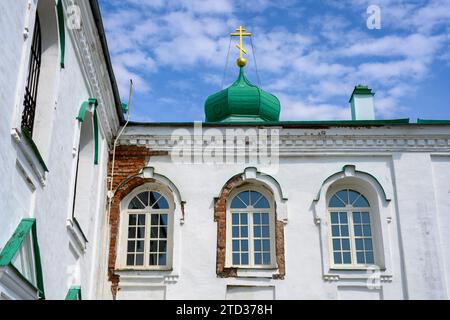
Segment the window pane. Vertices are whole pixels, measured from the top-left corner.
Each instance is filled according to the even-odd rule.
[[[270,251],[270,240],[263,240],[263,251]]]
[[[235,213],[236,214],[232,214],[232,224],[234,225],[238,225],[239,223],[239,214]]]
[[[254,206],[254,208],[261,209],[265,209],[270,208],[270,205],[268,200],[263,195]]]
[[[265,265],[269,265],[271,263],[270,260],[270,254],[268,253],[264,253],[263,256],[263,264]]]
[[[233,209],[244,209],[248,207],[237,197],[236,197],[232,200],[231,207]]]
[[[140,200],[136,197],[132,199],[130,203],[128,208],[133,210],[134,209],[144,209],[145,207]]]
[[[127,265],[129,266],[133,266],[134,264],[134,254],[128,254],[127,257]]]
[[[334,260],[335,264],[342,264],[341,253],[339,252],[335,252],[334,255]]]
[[[370,217],[368,212],[363,212],[362,215],[362,223],[365,224],[369,224],[370,222]]]
[[[331,199],[329,203],[329,207],[336,208],[338,208],[345,207],[345,203],[341,200],[335,195],[334,195]]]
[[[161,266],[165,266],[167,263],[167,258],[166,254],[160,254],[159,257],[159,265]]]
[[[248,237],[248,227],[246,226],[241,226],[241,237],[244,238]]]
[[[145,226],[145,216],[146,218],[145,214],[142,214],[138,215],[138,224],[142,226]]]
[[[240,217],[240,221],[241,219],[240,224],[243,225],[247,225],[248,223],[248,218],[247,214],[241,214]]]
[[[149,194],[149,192],[142,192],[144,193],[140,193],[137,197],[142,203],[143,204],[146,206],[150,205],[149,204],[148,200]]]
[[[269,237],[270,237],[270,231],[269,226],[263,226],[262,229],[262,237],[266,238]]]
[[[261,224],[261,214],[259,213],[254,213],[253,216],[253,222],[256,226],[257,225]]]
[[[137,238],[145,238],[145,227],[138,227],[137,230]]]
[[[337,224],[339,223],[338,214],[337,212],[333,212],[332,214],[331,212],[331,223],[333,224]]]
[[[144,255],[142,254],[136,254],[136,266],[143,266],[144,262],[143,259],[144,261]]]
[[[255,253],[254,257],[255,259],[255,264],[258,265],[262,264],[262,258],[261,253]]]
[[[358,224],[361,223],[361,213],[359,212],[354,212],[353,215],[353,222]]]
[[[137,219],[136,215],[132,214],[130,214],[129,217],[129,224],[130,226],[135,225],[136,225]]]
[[[248,253],[243,253],[241,257],[241,264],[243,265],[247,265],[249,264]]]
[[[254,243],[254,250],[257,251],[261,251],[262,249],[262,241],[260,240],[255,240]]]
[[[128,238],[135,238],[136,236],[136,228],[134,227],[132,227],[127,230],[129,230],[128,233]]]
[[[240,251],[239,240],[233,240],[232,243],[232,249],[234,252],[239,251]]]
[[[137,241],[136,244],[136,252],[144,252],[144,241]]]
[[[236,265],[240,265],[240,257],[239,253],[233,253],[233,264]]]
[[[157,214],[152,214],[151,217],[151,225],[153,226],[157,226],[159,222],[159,215]]]
[[[267,213],[263,213],[265,214],[261,214],[261,218],[263,226],[264,225],[269,225],[269,214]]]
[[[168,215],[166,214],[161,214],[160,217],[160,225],[167,226],[168,224]]]
[[[153,253],[158,251],[158,241],[150,241],[150,252],[152,252]]]
[[[163,226],[165,227],[160,227],[160,231],[159,238],[165,239],[166,237],[167,239],[167,227]]]
[[[374,256],[372,251],[370,251],[366,253],[366,263],[369,264],[374,264]]]
[[[251,191],[250,194],[250,203],[253,207],[262,196],[259,192],[253,191]]]
[[[159,241],[159,252],[162,253],[166,253],[167,249],[167,241],[163,240],[161,241]]]
[[[356,200],[360,197],[360,193],[357,192],[352,190],[349,190],[349,204],[350,204],[354,205],[353,204],[355,201]]]
[[[346,237],[350,236],[349,235],[348,226],[346,225],[341,225],[341,236]]]
[[[332,236],[335,237],[340,236],[339,226],[332,226]]]
[[[245,192],[241,192],[238,196],[244,203],[246,206],[246,207],[250,205],[250,191],[243,191]]]
[[[365,264],[365,261],[364,252],[357,252],[357,263],[360,264]]]
[[[345,250],[349,251],[350,249],[350,240],[348,239],[343,239],[342,242],[342,249]]]
[[[337,197],[341,199],[341,201],[345,203],[346,206],[348,203],[348,192],[347,190],[343,190],[341,191],[340,191],[336,193]]]
[[[334,239],[333,242],[333,250],[338,251],[342,250],[341,249],[341,241],[338,239]]]
[[[362,195],[353,203],[353,205],[354,207],[359,208],[369,208],[370,206],[366,198]]]
[[[150,254],[149,259],[149,264],[152,266],[156,266],[158,263],[157,259],[158,255],[156,254]]]
[[[355,225],[354,229],[355,235],[356,236],[362,236],[362,227],[359,225]]]
[[[152,206],[158,201],[161,196],[158,192],[151,192],[150,195],[150,204],[148,205]]]
[[[165,197],[161,197],[153,207],[153,209],[169,209],[169,205]]]
[[[343,263],[346,264],[351,264],[351,256],[350,252],[343,252]]]
[[[248,240],[242,240],[241,243],[241,251],[246,252],[250,251],[249,250],[248,247]]]
[[[339,218],[340,224],[347,224],[348,222],[347,213],[345,212],[340,212],[339,214]]]
[[[364,250],[364,246],[363,241],[362,239],[356,239],[355,242],[356,250]]]
[[[239,236],[239,227],[233,227],[232,230],[232,237],[234,238],[238,238]]]
[[[151,230],[151,238],[158,238],[158,227],[152,227]]]
[[[364,236],[369,236],[369,237],[371,236],[371,232],[370,225],[365,225],[364,224],[363,229]]]
[[[364,246],[366,251],[371,251],[373,250],[372,245],[372,240],[370,239],[365,239],[364,242]]]
[[[135,241],[128,241],[127,252],[132,253],[136,252],[135,251]]]

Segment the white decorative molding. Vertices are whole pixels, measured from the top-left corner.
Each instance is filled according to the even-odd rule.
[[[28,142],[23,136],[19,129],[13,128],[11,132],[12,139],[16,143],[18,147],[20,152],[26,160],[31,168],[33,172],[38,179],[42,187],[45,187],[46,181],[46,171]],[[19,162],[22,157],[18,157]],[[28,166],[22,166],[24,168]]]
[[[87,242],[82,232],[76,223],[71,219],[67,219],[66,224],[67,229],[69,232],[69,236],[70,234],[71,241],[75,246],[80,256],[85,253],[87,246]]]
[[[22,277],[17,274],[17,272],[11,267],[8,266],[4,267],[0,267],[0,291],[4,290],[7,292],[1,292],[2,296],[3,296],[7,299],[15,300],[13,299],[24,300],[39,300],[38,290],[34,287]]]
[[[273,275],[276,274],[278,269],[254,269],[238,268],[237,271],[237,278],[262,278],[273,279]]]
[[[96,98],[98,102],[98,106],[97,111],[101,129],[108,141],[111,141],[116,132],[119,127],[119,122],[116,114],[115,101],[111,85],[107,68],[102,55],[103,50],[97,34],[97,30],[90,6],[89,1],[71,0],[63,0],[63,4],[65,8],[74,5],[80,7],[81,17],[81,28],[68,29],[68,32],[74,44],[74,49],[82,71],[92,97]]]
[[[115,270],[115,274],[120,275],[120,286],[143,286],[147,286],[157,284],[174,284],[178,282],[180,275],[171,271],[164,271],[142,270]]]

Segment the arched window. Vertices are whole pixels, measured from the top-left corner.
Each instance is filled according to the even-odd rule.
[[[129,201],[124,222],[127,224],[127,233],[125,266],[135,268],[166,269],[171,268],[171,254],[173,226],[173,207],[170,203],[169,199],[159,191],[151,190],[147,190],[137,194]]]
[[[276,265],[275,252],[275,220],[273,206],[269,197],[262,192],[252,189],[248,189],[240,192],[231,198],[227,219],[227,250],[230,254],[227,256],[229,265],[236,267],[248,267],[263,268],[272,267]]]
[[[23,109],[21,123],[21,128],[23,132],[32,138],[44,160],[49,156],[51,135],[52,133],[57,88],[56,81],[59,68],[58,57],[59,53],[57,20],[55,12],[55,1],[38,1],[33,37],[32,39],[25,86],[23,97]]]
[[[332,265],[339,267],[361,267],[375,264],[373,237],[373,227],[371,207],[368,200],[364,195],[357,191],[349,189],[343,189],[333,194],[329,200],[328,207],[330,218],[330,237],[332,252]]]

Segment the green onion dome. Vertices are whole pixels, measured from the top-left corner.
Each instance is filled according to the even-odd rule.
[[[271,94],[250,83],[245,76],[243,67],[241,66],[238,79],[229,87],[208,97],[205,103],[206,122],[223,122],[278,121],[279,119],[281,107],[278,98]]]

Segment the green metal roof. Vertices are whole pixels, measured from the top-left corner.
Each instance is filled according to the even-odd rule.
[[[371,90],[368,86],[360,85],[356,85],[358,86],[355,86],[354,90],[350,98],[349,102],[351,102],[354,96],[357,95],[368,95],[373,96],[376,94],[372,92],[372,88]]]
[[[278,98],[271,94],[250,83],[245,76],[244,70],[241,66],[238,78],[230,87],[208,97],[205,103],[205,113],[207,122],[254,122],[279,121],[281,107]]]

